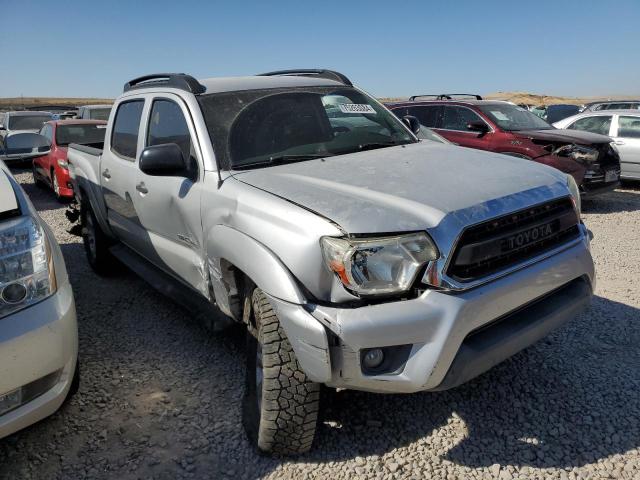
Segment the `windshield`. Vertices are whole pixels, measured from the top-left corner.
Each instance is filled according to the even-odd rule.
[[[443,137],[435,132],[429,128],[425,127],[421,124],[420,130],[417,136],[421,139],[440,143],[449,144],[451,143]]]
[[[93,120],[108,120],[110,115],[111,109],[110,107],[106,108],[95,108],[89,109],[89,118]]]
[[[44,115],[40,114],[36,115],[9,115],[8,130],[38,130],[42,127],[44,123],[50,121],[53,117],[50,115]]]
[[[489,104],[485,105],[479,105],[479,108],[487,115],[503,130],[509,131],[528,130],[533,129],[538,130],[555,128],[543,120],[529,111],[517,106],[509,104]]]
[[[199,99],[217,157],[226,168],[246,168],[271,164],[280,161],[297,161],[356,152],[376,148],[413,143],[417,141],[395,116],[372,99],[354,88],[344,87],[310,87],[306,88],[254,90],[203,95]]]
[[[106,125],[84,124],[77,124],[75,125],[58,125],[56,132],[56,144],[59,146],[66,146],[71,143],[75,143],[85,145],[104,142],[106,129]]]

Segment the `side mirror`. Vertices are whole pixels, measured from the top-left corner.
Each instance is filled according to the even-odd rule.
[[[484,134],[488,133],[490,130],[489,126],[484,122],[480,121],[476,121],[472,122],[467,123],[467,129],[471,131],[475,131]]]
[[[409,115],[407,115],[402,118],[402,121],[416,136],[420,131],[421,126],[419,121],[415,116]]]
[[[0,149],[0,159],[23,159],[33,157],[43,156],[49,153],[51,149],[50,141],[45,137],[36,133],[17,133],[6,137],[5,136],[3,149]]]
[[[141,155],[139,163],[139,167],[142,172],[151,176],[184,177],[191,178],[191,173],[188,164],[183,155],[182,151],[178,145],[173,143],[151,146],[144,149]]]

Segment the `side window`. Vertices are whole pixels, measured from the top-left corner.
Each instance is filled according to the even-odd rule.
[[[401,119],[405,116],[408,115],[409,115],[408,110],[406,107],[400,107],[392,110],[392,113],[397,117]]]
[[[629,138],[640,138],[640,117],[630,116],[620,116],[618,122],[618,137]]]
[[[117,154],[130,160],[135,161],[137,154],[137,146],[139,127],[144,104],[144,100],[135,100],[121,103],[118,107],[114,121],[111,139],[111,149]]]
[[[467,124],[473,122],[478,122],[483,120],[478,115],[468,108],[456,106],[450,106],[446,105],[444,108],[444,112],[442,126],[441,128],[450,130],[463,131],[476,131],[467,128]]]
[[[571,129],[585,131],[606,135],[608,135],[612,119],[612,116],[608,115],[604,115],[600,116],[594,116],[582,118],[576,121],[567,128]]]
[[[185,159],[188,159],[192,154],[192,145],[191,138],[186,120],[181,109],[175,102],[168,100],[154,100],[151,111],[146,142],[147,146],[159,145],[163,144],[174,143],[178,145],[182,151]]]
[[[40,134],[47,138],[50,142],[52,142],[53,136],[53,131],[52,126],[47,124],[43,126],[40,132]]]
[[[407,113],[416,117],[422,126],[429,128],[438,128],[439,113],[442,107],[436,105],[431,106],[418,106],[408,107]]]

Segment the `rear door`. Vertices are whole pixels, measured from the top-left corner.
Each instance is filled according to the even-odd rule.
[[[436,131],[449,140],[461,146],[485,150],[491,150],[493,138],[493,129],[475,112],[470,108],[459,105],[443,105],[442,119]],[[468,123],[482,122],[487,125],[489,131],[485,133],[468,128]]]
[[[620,155],[621,165],[621,177],[625,178],[640,179],[640,116],[623,115],[619,115],[617,121],[616,130],[613,136],[614,138],[616,147]]]
[[[139,219],[133,204],[133,200],[137,168],[136,162],[140,152],[141,140],[140,135],[141,121],[145,100],[142,96],[138,98],[125,98],[116,106],[117,110],[113,123],[110,137],[105,139],[105,146],[101,159],[99,175],[109,223],[118,237],[127,245],[134,247],[136,243],[136,233],[140,230]]]
[[[146,115],[144,141],[144,147],[174,143],[180,147],[185,161],[190,162],[190,178],[171,176],[150,176],[138,169],[136,170],[134,203],[144,234],[143,241],[137,245],[139,253],[158,266],[206,295],[206,286],[203,280],[203,273],[206,269],[203,263],[203,238],[200,207],[201,189],[201,180],[203,176],[202,162],[194,127],[188,108],[176,94],[160,94],[152,98]]]

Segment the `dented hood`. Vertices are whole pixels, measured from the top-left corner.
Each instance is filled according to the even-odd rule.
[[[607,136],[584,131],[564,129],[544,129],[542,130],[524,130],[511,132],[517,136],[538,140],[553,142],[573,143],[582,145],[586,145],[606,143],[613,141]]]
[[[423,142],[404,146],[392,147],[327,158],[233,173],[236,179],[285,199],[332,220],[349,233],[384,233],[419,230],[434,227],[449,213],[513,194],[563,181],[565,175],[549,167],[513,157],[432,142]]]

